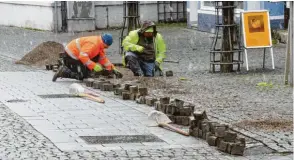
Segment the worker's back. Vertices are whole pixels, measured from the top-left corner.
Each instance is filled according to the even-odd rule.
[[[80,52],[84,52],[84,53],[88,54],[88,55],[90,59],[94,58],[98,54],[101,52],[103,52],[103,42],[101,38],[101,36],[90,36],[86,37],[83,37],[72,40],[67,46],[68,49],[77,57],[79,57]]]

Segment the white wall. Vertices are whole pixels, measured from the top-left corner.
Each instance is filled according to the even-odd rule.
[[[118,27],[122,26],[123,20],[123,2],[117,1],[98,1],[94,4],[96,4],[95,9],[95,23],[97,28],[106,28],[107,26],[107,22],[109,27]],[[157,7],[157,3],[152,1],[148,2],[141,1],[139,11],[140,9],[140,20],[143,21],[148,19],[157,22],[158,20]],[[108,14],[107,13],[107,7],[108,9]],[[108,20],[107,21],[107,16],[108,16]]]
[[[260,10],[261,9],[260,2],[261,1],[248,1],[247,4],[247,10]]]
[[[23,27],[35,28],[45,30],[53,30],[54,25],[53,20],[53,13],[54,9],[51,5],[53,1],[41,2],[28,2],[22,1],[24,2],[0,2],[0,25]]]
[[[189,4],[190,12],[190,22],[195,23],[197,23],[198,19],[198,2],[196,1],[190,1],[190,6]]]

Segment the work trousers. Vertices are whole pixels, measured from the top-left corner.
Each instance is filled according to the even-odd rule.
[[[66,53],[64,52],[65,53],[60,53],[60,57],[62,62],[62,65],[66,66],[66,67],[71,70],[70,71],[77,74],[79,80],[83,80],[84,78],[88,78],[90,74],[90,70],[81,62],[82,61],[76,60],[72,58]]]
[[[133,72],[134,76],[141,76],[152,77],[154,76],[155,62],[153,61],[144,61],[144,60],[133,53],[131,52],[127,52],[126,55],[126,61],[127,65],[131,70]]]

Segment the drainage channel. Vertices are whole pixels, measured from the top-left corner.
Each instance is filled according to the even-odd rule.
[[[80,97],[70,94],[47,94],[45,95],[37,95],[40,97],[44,99],[47,99],[50,98],[48,99],[53,98],[80,98]]]
[[[124,135],[106,136],[80,136],[80,138],[87,142],[89,144],[102,144],[119,143],[134,143],[151,142],[166,142],[154,135],[150,134],[151,135]]]

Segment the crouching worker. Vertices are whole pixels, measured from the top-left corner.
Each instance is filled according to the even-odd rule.
[[[117,78],[121,78],[122,74],[118,71],[105,55],[105,49],[112,45],[113,39],[111,34],[104,34],[97,36],[91,36],[78,38],[71,41],[65,48],[65,53],[61,53],[61,60],[62,65],[53,77],[52,81],[55,82],[57,78],[69,78],[73,79],[82,80],[90,75],[90,71],[100,72],[105,71],[115,74]]]
[[[123,41],[122,45],[124,49],[123,58],[123,65],[129,67],[135,76],[144,76],[149,77],[158,76],[162,76],[162,68],[161,64],[166,56],[165,51],[166,53],[166,46],[161,34],[157,33],[156,29],[156,25],[151,21],[144,21],[141,28],[136,30],[130,31]]]

